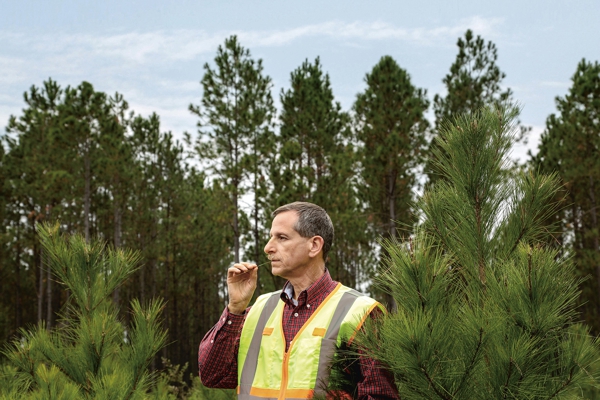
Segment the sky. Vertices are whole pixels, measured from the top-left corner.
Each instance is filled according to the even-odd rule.
[[[335,96],[345,110],[349,110],[357,94],[365,88],[364,78],[383,55],[390,55],[410,74],[413,85],[426,89],[429,98],[446,92],[442,82],[457,54],[456,41],[469,29],[496,45],[498,52],[497,65],[506,75],[502,86],[512,89],[514,98],[522,108],[521,123],[532,128],[528,144],[514,147],[513,157],[525,161],[528,148],[535,153],[547,116],[556,112],[555,97],[567,95],[571,77],[581,59],[600,61],[600,0],[474,1],[469,0],[419,1],[316,1],[312,0],[294,1],[198,1],[118,1],[0,0],[0,126],[5,127],[10,115],[20,116],[24,107],[23,93],[51,78],[62,87],[78,85],[85,80],[107,94],[121,93],[134,113],[148,116],[154,111],[160,116],[162,129],[181,137],[185,131],[195,135],[197,118],[188,111],[189,104],[199,104],[202,94],[200,82],[206,63],[213,64],[217,48],[228,37],[235,34],[254,59],[263,59],[264,71],[273,80],[273,94],[277,105],[281,91],[289,88],[290,73],[306,61],[320,57],[323,68],[329,75]]]

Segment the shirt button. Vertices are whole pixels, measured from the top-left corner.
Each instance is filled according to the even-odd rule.
[[[294,313],[294,317],[298,317],[298,313]]]
[[[309,308],[310,308],[310,304],[307,304],[306,307]]]
[[[211,340],[211,343],[214,343],[214,340]]]
[[[227,322],[230,326],[232,323],[232,321],[230,320]]]

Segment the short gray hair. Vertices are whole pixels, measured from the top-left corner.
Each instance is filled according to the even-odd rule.
[[[324,242],[323,247],[323,259],[326,263],[329,251],[333,243],[334,235],[334,229],[332,221],[326,211],[321,207],[315,204],[307,202],[294,202],[282,206],[278,208],[272,213],[272,217],[287,211],[295,211],[298,215],[298,220],[294,228],[301,236],[307,238],[315,236],[319,236],[323,238]]]

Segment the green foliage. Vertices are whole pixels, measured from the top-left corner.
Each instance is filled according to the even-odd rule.
[[[584,390],[590,391],[598,383],[597,362],[600,356],[599,345],[577,321],[576,304],[578,293],[578,283],[571,260],[559,257],[557,251],[544,245],[549,235],[545,222],[556,209],[554,197],[559,187],[555,176],[522,175],[518,180],[507,179],[503,172],[514,131],[511,122],[514,118],[514,111],[487,109],[458,119],[440,131],[438,165],[445,177],[425,193],[419,205],[425,219],[411,239],[404,242],[389,240],[384,243],[388,256],[379,284],[388,287],[398,306],[397,312],[386,315],[358,336],[358,344],[371,356],[379,360],[392,371],[402,399],[486,399],[517,398],[521,399],[582,398]]]
[[[456,59],[450,68],[449,74],[444,77],[443,81],[447,90],[446,98],[435,94],[434,101],[434,109],[437,126],[444,121],[451,121],[459,115],[476,112],[486,106],[498,106],[511,101],[512,93],[511,89],[501,90],[502,81],[506,76],[496,64],[498,56],[495,44],[490,41],[486,42],[481,36],[474,37],[473,33],[469,28],[464,37],[457,40],[458,52]]]
[[[166,332],[160,328],[159,319],[164,303],[158,300],[143,308],[137,300],[131,303],[131,324],[127,328],[117,318],[117,312],[110,298],[113,291],[133,273],[139,260],[139,255],[130,251],[108,248],[99,241],[88,242],[79,234],[66,239],[59,236],[59,225],[47,225],[38,229],[42,244],[49,259],[49,265],[59,282],[66,287],[71,295],[59,325],[55,330],[49,330],[42,323],[30,331],[22,330],[20,339],[16,339],[4,352],[12,366],[4,367],[3,376],[12,375],[17,383],[8,387],[22,397],[52,399],[131,399],[144,397],[152,382],[148,367],[153,357],[166,343]]]
[[[163,358],[163,370],[158,377],[156,385],[153,391],[148,397],[149,399],[164,400],[175,400],[179,399],[196,400],[221,400],[236,399],[237,395],[236,391],[232,389],[213,389],[203,386],[198,376],[190,376],[191,386],[184,378],[184,374],[188,367],[187,362],[184,366],[176,365],[172,365],[170,361]]]
[[[3,140],[0,174],[0,214],[3,223],[0,235],[0,290],[7,295],[0,298],[0,333],[3,340],[19,335],[19,328],[44,321],[49,328],[56,324],[59,309],[66,304],[71,294],[52,279],[36,230],[38,223],[61,220],[61,229],[70,234],[88,231],[91,236],[102,237],[117,248],[126,247],[139,250],[140,266],[112,295],[116,304],[127,304],[137,297],[143,304],[148,298],[160,296],[168,298],[163,314],[173,336],[163,354],[180,364],[194,358],[199,339],[220,315],[223,305],[223,278],[230,259],[232,238],[226,216],[229,195],[221,188],[206,186],[206,175],[200,172],[187,160],[183,145],[173,138],[173,134],[161,132],[160,119],[156,114],[145,117],[127,115],[127,102],[118,93],[111,97],[96,91],[88,82],[73,88],[62,89],[51,79],[40,88],[32,87],[25,95],[25,107],[21,116],[12,117]],[[129,320],[131,315],[120,310],[120,319]],[[89,155],[89,175],[84,162],[85,154]]]
[[[247,177],[249,173],[253,178],[251,186],[257,190],[263,168],[258,163],[261,157],[269,148],[270,126],[274,109],[271,94],[271,79],[262,75],[262,60],[255,61],[251,58],[249,50],[242,48],[235,35],[225,40],[225,45],[218,48],[215,59],[216,69],[212,69],[208,63],[204,65],[205,73],[202,80],[203,96],[200,106],[190,105],[189,110],[200,118],[198,124],[200,136],[197,142],[196,150],[201,158],[212,163],[211,168],[217,175],[217,180],[231,195],[231,226],[233,230],[234,248],[234,261],[239,262],[240,251],[241,221],[244,217],[239,202],[241,197],[248,189]],[[255,197],[255,211],[261,205]]]
[[[598,182],[600,178],[600,126],[600,64],[589,62],[584,59],[578,65],[575,73],[572,78],[572,86],[566,96],[556,98],[558,113],[548,116],[546,131],[542,134],[538,154],[532,158],[533,166],[547,173],[557,173],[564,187],[564,192],[560,193],[560,199],[564,205],[563,209],[552,217],[553,221],[559,223],[563,234],[559,236],[558,244],[566,254],[572,255],[578,267],[578,272],[581,277],[594,276],[582,284],[581,308],[586,321],[596,333],[600,332],[600,323],[597,317],[600,309],[600,227],[597,209],[600,186]]]
[[[412,193],[416,186],[416,168],[421,163],[425,142],[425,133],[428,127],[428,123],[424,115],[429,105],[425,90],[414,87],[407,72],[401,68],[391,56],[384,56],[365,78],[367,89],[358,95],[353,108],[356,116],[356,135],[362,147],[360,157],[362,177],[364,184],[363,195],[368,205],[368,211],[377,224],[377,232],[386,237],[397,237],[398,224],[409,231],[413,221],[410,206],[413,200]]]
[[[272,169],[272,179],[275,185],[276,198],[272,203],[278,206],[289,202],[310,199],[318,203],[326,198],[322,178],[335,173],[336,166],[329,163],[332,154],[339,149],[346,126],[347,117],[341,110],[340,103],[335,101],[328,74],[323,73],[320,61],[318,57],[313,64],[307,61],[291,73],[290,80],[291,89],[281,92],[282,111],[280,116],[281,124],[279,139],[280,155],[276,160],[276,164]]]
[[[276,138],[277,149],[269,160],[272,188],[268,204],[270,212],[285,203],[296,201],[310,201],[318,204],[328,211],[336,230],[336,240],[326,264],[333,278],[352,286],[368,279],[373,263],[371,235],[365,218],[356,218],[357,214],[363,214],[363,208],[357,196],[357,173],[358,154],[351,142],[348,115],[341,110],[341,105],[335,99],[328,74],[324,73],[318,57],[312,64],[307,60],[290,75],[290,88],[281,92],[282,111],[280,117],[281,125],[279,134]]]
[[[498,57],[496,45],[490,41],[486,42],[481,36],[474,37],[472,30],[467,30],[464,37],[457,40],[458,54],[448,73],[443,80],[447,92],[445,98],[436,93],[433,106],[436,119],[436,128],[440,129],[444,123],[449,123],[461,115],[475,113],[484,107],[505,107],[513,103],[511,89],[502,90],[501,85],[506,74],[500,70],[496,63]],[[435,182],[441,174],[436,168],[437,141],[433,140],[430,146],[429,157],[425,170],[431,183]],[[521,132],[519,140],[525,135],[529,128],[521,127]]]
[[[170,336],[160,355],[182,365],[196,358],[198,341],[219,317],[226,301],[225,274],[238,248],[245,258],[262,263],[271,210],[286,202],[305,199],[326,207],[336,227],[336,239],[327,264],[334,278],[357,288],[370,282],[378,251],[376,237],[413,231],[414,213],[427,210],[426,223],[412,240],[415,249],[424,233],[446,261],[455,272],[466,270],[456,259],[461,258],[475,281],[501,279],[489,267],[514,262],[511,281],[523,279],[522,241],[538,246],[550,246],[561,264],[571,257],[582,280],[579,310],[595,333],[600,332],[599,245],[596,199],[598,195],[598,129],[600,73],[598,64],[583,60],[578,65],[569,94],[557,99],[557,113],[548,119],[540,150],[534,161],[535,168],[549,175],[511,174],[484,161],[494,156],[494,145],[506,150],[511,140],[495,137],[492,147],[471,127],[460,147],[479,149],[468,157],[455,154],[446,162],[453,147],[436,140],[431,148],[426,172],[435,180],[434,167],[461,185],[439,185],[427,194],[417,210],[411,205],[419,171],[423,166],[427,102],[424,90],[413,87],[409,76],[391,57],[383,57],[366,77],[366,89],[356,97],[353,121],[335,99],[330,80],[319,59],[305,62],[291,74],[289,89],[282,90],[279,132],[274,125],[273,87],[259,60],[253,60],[234,36],[218,49],[214,64],[204,66],[202,104],[189,107],[199,118],[199,137],[194,154],[188,153],[193,141],[187,133],[185,145],[176,140],[177,133],[162,132],[158,114],[142,117],[129,112],[124,97],[98,92],[88,81],[65,89],[51,79],[25,92],[22,114],[10,118],[0,148],[0,335],[4,340],[32,336],[41,344],[67,350],[64,337],[74,325],[64,324],[72,317],[88,330],[106,329],[105,338],[122,341],[124,331],[136,320],[120,305],[160,297],[168,299],[161,311]],[[37,229],[41,223],[61,220],[61,231],[102,238],[116,248],[133,248],[139,255],[139,267],[112,291],[114,306],[102,300],[100,292],[90,296],[57,284],[50,271],[50,255],[42,249]],[[444,81],[448,94],[434,97],[434,110],[438,129],[445,117],[474,112],[484,105],[499,105],[513,96],[510,90],[501,89],[505,75],[497,66],[497,47],[468,31],[458,42],[458,55]],[[74,390],[65,372],[45,362],[43,368],[22,358],[25,374],[13,364],[1,367],[2,397],[12,398],[14,393],[62,390],[65,398]],[[81,320],[74,309],[76,300],[96,304],[97,320]],[[120,375],[109,373],[94,385],[107,396],[119,387]],[[216,394],[180,374],[189,395],[212,399]],[[283,282],[263,271],[257,293],[279,289]],[[94,286],[109,294],[117,276],[96,276]],[[98,336],[82,338],[87,348],[98,352]],[[461,288],[465,279],[459,274],[448,278],[452,289]],[[46,326],[22,334],[19,328],[36,324]],[[535,302],[542,314],[529,317],[539,323],[547,307]],[[475,203],[461,200],[478,198],[479,213],[469,212]],[[78,280],[77,271],[65,271],[65,279]],[[564,297],[544,299],[554,308]],[[527,310],[527,302],[519,300],[514,310]],[[463,165],[473,165],[472,175],[464,176]],[[468,236],[476,224],[485,234]],[[150,361],[150,370],[157,371],[158,356]],[[544,206],[551,196],[561,207]],[[143,340],[136,352],[150,351]],[[556,192],[553,172],[563,186]],[[584,398],[592,398],[592,389],[585,389]],[[47,353],[60,359],[65,352]],[[517,299],[519,292],[504,295]]]

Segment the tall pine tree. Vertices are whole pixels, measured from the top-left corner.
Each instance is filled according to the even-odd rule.
[[[376,231],[385,238],[397,238],[399,228],[410,231],[413,221],[410,207],[416,182],[416,170],[422,159],[422,152],[426,143],[425,138],[428,123],[424,115],[429,105],[425,90],[417,88],[412,84],[408,73],[400,67],[392,57],[384,55],[365,78],[367,89],[358,95],[353,108],[356,119],[355,126],[356,134],[362,149],[361,153],[363,190],[370,214],[377,227]]]
[[[209,163],[217,181],[231,194],[231,226],[233,233],[234,262],[239,262],[240,258],[242,223],[246,218],[240,203],[242,196],[247,192],[248,186],[258,187],[261,173],[261,166],[256,164],[268,143],[264,136],[268,136],[273,110],[270,78],[263,76],[262,60],[254,61],[251,57],[249,50],[242,47],[235,36],[226,39],[224,46],[219,46],[215,60],[216,65],[214,69],[207,63],[204,67],[205,73],[202,80],[203,96],[200,106],[190,105],[190,111],[199,117],[198,125],[200,136],[197,142],[197,150],[202,162]],[[256,197],[254,207],[256,214],[259,204]],[[248,171],[253,180],[248,182]]]
[[[438,137],[438,167],[444,177],[426,192],[418,205],[424,216],[423,223],[411,238],[403,241],[390,240],[385,245],[388,257],[380,283],[388,287],[398,306],[397,312],[388,314],[375,322],[376,330],[368,328],[357,337],[363,351],[387,365],[392,371],[402,399],[527,399],[580,398],[583,390],[597,384],[597,377],[591,365],[598,360],[598,344],[577,321],[576,306],[578,290],[572,261],[557,256],[556,250],[545,246],[549,231],[544,223],[557,206],[553,199],[558,187],[556,177],[523,173],[513,180],[506,178],[502,171],[508,164],[507,155],[514,136],[514,112],[488,109],[458,118],[444,126]]]
[[[498,54],[496,45],[490,41],[486,41],[479,35],[475,36],[469,28],[464,37],[457,40],[458,53],[454,62],[450,68],[450,72],[442,79],[446,89],[445,98],[438,94],[435,95],[433,105],[436,121],[436,127],[440,128],[444,121],[451,121],[459,115],[477,112],[484,107],[495,107],[512,103],[512,91],[508,89],[503,90],[501,86],[506,75],[497,65]],[[435,169],[435,149],[436,141],[431,142],[432,149],[428,153],[429,160],[426,166],[426,171],[430,182],[435,182],[439,175]],[[529,128],[522,127],[518,140],[523,138]]]
[[[336,238],[327,265],[332,277],[354,287],[361,278],[366,278],[368,270],[372,264],[371,244],[368,239],[368,230],[364,218],[355,218],[363,211],[357,197],[355,173],[357,160],[356,153],[350,141],[349,118],[335,99],[328,74],[324,73],[319,57],[312,63],[307,60],[290,75],[290,89],[281,91],[281,123],[276,154],[271,159],[270,179],[273,185],[270,211],[283,204],[295,201],[308,201],[318,204],[328,211],[336,230]]]
[[[561,242],[566,246],[565,253],[573,255],[581,276],[593,276],[594,278],[584,282],[582,288],[582,308],[585,319],[594,329],[596,333],[600,332],[600,323],[597,317],[600,312],[600,215],[598,209],[600,198],[600,64],[596,62],[589,62],[584,59],[578,65],[575,73],[572,78],[572,85],[566,97],[556,97],[558,113],[550,115],[547,120],[546,130],[542,135],[538,153],[532,160],[535,167],[547,173],[556,172],[564,185],[565,192],[562,196],[565,208],[554,216],[561,225]]]

